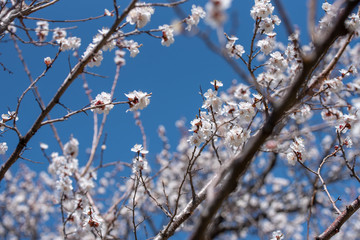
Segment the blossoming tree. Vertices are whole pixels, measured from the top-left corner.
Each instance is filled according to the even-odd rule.
[[[359,156],[360,132],[359,94],[360,43],[358,39],[360,24],[359,0],[335,1],[308,0],[307,29],[296,29],[280,0],[255,0],[248,10],[253,23],[252,35],[228,34],[231,6],[241,6],[245,3],[228,0],[211,0],[200,2],[188,0],[173,1],[169,3],[129,1],[125,8],[116,0],[98,16],[74,20],[54,20],[52,16],[40,17],[35,15],[57,6],[59,0],[1,0],[0,5],[0,43],[4,46],[13,46],[30,82],[21,92],[15,103],[2,103],[7,106],[15,106],[0,116],[1,137],[0,153],[3,157],[0,170],[0,235],[2,239],[207,239],[310,239],[329,239],[334,236],[340,239],[356,239],[360,234],[360,195]],[[180,120],[176,123],[181,133],[177,150],[171,150],[165,128],[161,125],[157,131],[164,147],[152,158],[140,113],[156,95],[143,89],[117,95],[116,89],[121,70],[126,68],[127,51],[134,62],[141,49],[148,47],[133,39],[155,38],[161,45],[171,48],[179,35],[199,37],[203,43],[228,63],[240,79],[227,85],[228,80],[211,79],[200,90],[199,110],[188,123]],[[112,160],[105,157],[107,137],[115,132],[104,133],[108,117],[121,105],[127,106],[123,113],[132,112],[136,123],[141,132],[142,142],[134,142],[129,150],[135,156],[129,161]],[[63,122],[82,114],[93,120],[93,138],[88,151],[85,159],[80,153],[79,140],[73,135],[63,144],[63,136],[58,130]],[[107,91],[98,90],[87,81],[87,75],[102,77],[89,71],[103,67],[107,51],[113,54],[115,72],[111,88]],[[33,78],[22,48],[55,48],[57,54],[44,56],[41,64],[43,71]],[[111,18],[111,23],[89,39],[73,36],[73,23],[99,21]],[[49,74],[58,65],[67,74],[48,100],[39,88],[46,83]],[[37,144],[32,140],[42,131],[51,132],[59,146],[50,149],[45,138],[39,146],[44,155],[29,159],[26,154]],[[78,78],[83,78],[83,89],[77,89],[75,94],[84,94],[89,98],[76,111],[75,105],[62,104],[64,99],[73,97],[66,94]],[[174,11],[178,20],[174,22],[163,22],[156,28],[148,27],[158,8]],[[1,61],[4,87],[11,75],[11,62]],[[24,115],[24,105],[29,106],[29,98],[36,118]],[[47,160],[46,171],[32,171],[32,167]],[[60,58],[70,52],[68,64],[61,64]],[[278,32],[282,25],[286,30],[284,42]],[[248,47],[243,42],[246,37],[250,43]],[[307,33],[310,40],[304,40]]]

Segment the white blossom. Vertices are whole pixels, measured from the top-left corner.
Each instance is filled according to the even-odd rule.
[[[175,41],[174,38],[174,29],[170,26],[166,24],[159,27],[159,28],[162,32],[162,38],[161,45],[169,47]]]
[[[146,154],[149,152],[146,150],[144,150],[142,145],[140,144],[135,144],[133,148],[131,148],[131,151],[134,152],[142,154]]]
[[[66,30],[61,28],[55,28],[53,34],[53,40],[57,41],[59,44],[61,40],[66,38],[67,34]]]
[[[140,28],[144,27],[151,19],[151,15],[154,14],[154,8],[145,6],[140,6],[143,4],[138,4],[138,7],[135,8],[130,11],[126,19],[126,21],[130,23],[132,25],[136,24],[137,27]]]
[[[99,43],[109,31],[109,29],[107,28],[101,28],[103,29],[97,31],[100,33],[96,35],[93,39],[93,44],[95,45]],[[116,43],[115,39],[112,37],[110,37],[110,38],[102,48],[103,51],[110,51],[115,47]]]
[[[94,53],[93,54],[93,50],[95,46],[95,45],[91,43],[87,48],[82,57],[83,58],[87,57],[90,53],[91,55],[90,60],[87,66],[92,67],[96,66],[100,66],[103,59],[103,53],[100,49],[98,52]]]
[[[232,0],[209,0],[205,6],[206,12],[206,22],[211,26],[215,28],[221,27],[227,18],[226,12],[225,12],[231,5]]]
[[[194,5],[192,5],[192,7],[191,11],[192,15],[191,15],[185,19],[185,21],[187,25],[186,30],[191,31],[191,30],[193,26],[197,26],[199,23],[200,19],[204,18],[206,16],[206,12],[204,11],[202,7]]]
[[[94,112],[100,114],[105,113],[103,114],[108,114],[109,112],[114,106],[112,103],[111,95],[110,93],[102,92],[102,93],[97,95],[95,99],[91,101],[91,107],[95,107],[97,107],[92,109],[90,110]],[[98,107],[95,106],[100,106]]]
[[[60,44],[60,49],[63,51],[70,50],[74,50],[79,48],[81,44],[81,39],[77,37],[70,37],[68,38],[63,38],[59,39],[58,43]]]
[[[37,28],[35,30],[36,34],[38,37],[40,41],[44,41],[46,38],[49,32],[49,23],[46,21],[39,21],[35,24],[37,24]]]
[[[145,92],[139,91],[134,91],[124,95],[129,99],[129,106],[130,108],[126,111],[132,111],[141,110],[148,106],[150,102],[150,96],[152,95]]]
[[[272,238],[269,240],[283,240],[284,238],[284,237],[283,233],[279,230],[275,231],[272,233]]]
[[[71,137],[69,142],[67,142],[64,146],[64,152],[65,156],[69,156],[73,158],[76,158],[78,155],[79,147],[78,149],[79,144],[78,140],[75,138]]]
[[[124,43],[125,47],[129,50],[130,54],[130,57],[134,57],[133,58],[137,56],[138,53],[139,55],[139,49],[141,45],[140,45],[136,42],[135,42],[132,40],[125,40]]]
[[[6,142],[2,142],[1,144],[0,142],[0,154],[5,154],[8,149],[7,143]]]
[[[213,91],[212,89],[207,89],[209,90],[205,93],[204,94],[205,100],[202,106],[202,108],[208,109],[206,108],[212,107],[212,111],[217,112],[219,112],[221,109],[222,103],[223,103],[221,99],[217,95],[217,91]]]
[[[235,126],[233,127],[227,131],[225,139],[225,142],[230,146],[235,148],[240,147],[243,143],[247,142],[246,141],[250,136],[250,130],[243,129],[243,128],[239,126]]]
[[[116,49],[115,54],[114,60],[115,64],[122,66],[124,66],[126,62],[125,58],[124,60],[125,53],[126,52],[121,50],[117,50]]]
[[[147,170],[149,169],[148,162],[145,158],[140,155],[136,157],[133,160],[133,165],[132,169],[133,173],[136,173],[140,171]]]
[[[255,20],[258,18],[265,18],[267,17],[273,13],[274,8],[270,2],[270,0],[256,0],[254,5],[250,12],[251,17]]]

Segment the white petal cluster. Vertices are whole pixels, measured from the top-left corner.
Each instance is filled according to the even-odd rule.
[[[270,35],[270,34],[264,39],[260,40],[257,42],[257,46],[260,47],[260,51],[264,53],[266,55],[270,54],[273,50],[274,49],[276,44],[275,43],[275,35],[277,34]]]
[[[242,45],[238,44],[235,45],[235,42],[239,39],[236,37],[228,37],[228,41],[225,47],[230,57],[234,57],[234,58],[238,59],[245,53],[244,48]]]
[[[5,122],[15,119],[15,121],[18,121],[19,117],[18,119],[18,116],[17,116],[15,111],[8,111],[8,113],[6,114],[2,114],[1,117],[3,122]]]
[[[343,91],[344,85],[341,77],[337,77],[335,78],[325,80],[322,87],[323,89],[327,89],[332,92],[334,92],[336,93],[341,91],[342,89]]]
[[[145,26],[151,19],[151,15],[154,14],[154,8],[146,6],[140,6],[144,4],[143,3],[139,3],[136,8],[132,9],[129,13],[126,19],[126,21],[130,23],[132,25],[136,24],[137,29],[138,28],[141,28]]]
[[[216,91],[211,90],[213,89],[208,89],[208,91],[204,94],[205,100],[202,106],[202,108],[207,109],[211,107],[213,112],[220,112],[222,105],[223,101],[217,96],[218,92]]]
[[[108,114],[109,112],[114,106],[112,103],[111,95],[110,93],[102,92],[102,93],[97,95],[95,99],[91,101],[91,106],[93,107],[100,106],[98,107],[90,110],[98,114]]]
[[[129,99],[129,106],[130,108],[126,111],[132,111],[141,110],[148,106],[150,102],[150,96],[152,95],[145,92],[139,91],[134,90],[134,91],[124,95]]]
[[[201,112],[201,116],[191,121],[191,128],[189,131],[193,132],[192,136],[188,139],[188,142],[192,145],[199,146],[204,142],[210,139],[210,137],[214,134],[215,130],[215,125],[211,122],[210,118],[211,117],[204,112]]]
[[[19,119],[15,111],[8,111],[8,113],[7,114],[3,114],[1,115],[0,124],[0,131],[4,131],[5,129],[5,123],[11,120],[19,121],[17,120]]]
[[[67,142],[64,146],[64,155],[67,156],[74,158],[76,158],[78,156],[79,148],[79,143],[77,139],[72,137],[71,137],[69,142]]]
[[[360,18],[358,14],[357,14],[354,13],[349,16],[349,19],[346,20],[345,23],[346,28],[350,30],[351,31],[358,31],[358,30],[360,27]]]
[[[279,25],[281,22],[277,15],[272,15],[274,8],[272,4],[271,4],[270,0],[255,0],[255,4],[251,10],[250,13],[251,17],[255,20],[261,19],[259,26],[261,30],[266,34],[272,33],[275,27],[274,25]]]
[[[65,29],[59,28],[55,28],[53,34],[53,40],[55,41],[59,41],[63,39],[67,36],[67,33]]]
[[[95,187],[95,183],[94,183],[93,179],[96,179],[96,175],[93,173],[89,174],[87,174],[83,177],[82,177],[78,180],[78,184],[81,190],[85,192],[87,192],[91,190]]]
[[[102,28],[101,30],[97,30],[100,32],[93,38],[93,44],[98,44],[108,32],[110,30],[107,28]],[[112,36],[110,39],[102,48],[103,51],[110,51],[115,47],[116,43],[115,39]]]
[[[358,14],[357,14],[354,13],[349,16],[349,19],[346,20],[345,23],[346,28],[350,30],[351,31],[358,31],[358,30],[360,27],[360,18]]]
[[[225,138],[225,142],[231,147],[236,148],[240,147],[243,143],[245,143],[250,136],[250,130],[247,130],[239,126],[235,126],[233,127],[227,131]]]
[[[304,123],[312,117],[313,113],[309,105],[305,104],[297,111],[290,115],[291,118],[295,119],[298,124]]]
[[[162,31],[162,38],[161,45],[169,47],[175,41],[174,38],[174,29],[173,27],[166,24],[163,25],[158,28]]]
[[[126,40],[124,41],[123,42],[124,46],[128,49],[130,53],[130,57],[134,57],[133,58],[137,56],[138,53],[139,55],[139,51],[140,45],[136,42],[132,40]]]
[[[2,142],[1,144],[0,142],[0,153],[1,155],[5,154],[8,149],[7,143],[6,142]]]
[[[299,137],[295,137],[294,141],[291,143],[290,148],[290,152],[288,152],[287,157],[288,163],[291,165],[295,165],[297,160],[302,161],[303,161],[306,156],[304,141],[303,139]]]
[[[83,213],[81,214],[85,216],[86,216],[83,222],[83,227],[87,228],[91,230],[95,228],[96,229],[99,231],[101,228],[104,221],[94,210],[90,205],[89,206],[85,208]]]
[[[87,57],[88,55],[92,54],[92,55],[88,64],[87,65],[87,66],[92,67],[96,66],[100,66],[103,59],[103,53],[100,49],[98,52],[94,53],[92,53],[94,48],[96,45],[92,43],[87,47],[87,48],[82,57],[83,59]]]
[[[283,56],[279,51],[277,51],[275,52],[270,54],[271,58],[269,60],[269,65],[270,65],[277,68],[282,72],[286,70],[288,65],[286,60]]]
[[[240,102],[238,105],[240,119],[243,121],[245,120],[245,122],[250,122],[252,120],[256,113],[254,106],[249,102]]]
[[[45,40],[49,32],[49,25],[47,21],[38,21],[36,24],[37,26],[35,30],[37,36],[41,42]]]
[[[319,20],[319,27],[322,31],[326,30],[330,27],[332,27],[333,21],[337,16],[337,7],[336,7],[328,2],[326,2],[322,4],[322,8],[325,12],[325,14],[323,18]]]
[[[81,45],[81,39],[77,37],[70,37],[66,38],[67,34],[66,30],[61,28],[55,28],[53,34],[53,40],[60,44],[60,49],[63,51],[69,50],[73,50],[78,49]]]
[[[125,57],[124,59],[125,53],[125,51],[120,50],[116,50],[115,53],[114,61],[116,65],[124,66],[126,62]]]
[[[78,49],[81,45],[81,39],[77,37],[71,37],[67,38],[63,38],[57,41],[60,45],[60,49],[63,51],[69,50],[73,50]]]
[[[133,173],[137,173],[137,172],[145,170],[145,171],[150,169],[149,168],[149,167],[147,159],[143,157],[140,155],[141,156],[136,156],[138,157],[133,158],[133,162],[132,171]]]
[[[131,151],[139,154],[147,154],[148,152],[149,151],[145,150],[141,144],[135,144],[133,148],[131,148]]]
[[[284,238],[284,234],[279,230],[275,231],[272,233],[272,238],[269,240],[283,240]]]
[[[272,14],[274,9],[273,5],[271,4],[270,0],[255,0],[255,4],[251,10],[250,13],[251,17],[255,20],[259,18],[265,18]]]
[[[62,192],[69,192],[73,190],[72,182],[71,177],[76,170],[77,172],[78,166],[78,161],[76,158],[61,156],[60,157],[58,153],[52,153],[51,157],[53,162],[49,165],[48,170],[51,174],[58,177],[58,179],[56,182],[56,188]]]
[[[206,14],[202,7],[194,5],[192,5],[192,7],[191,11],[192,15],[188,16],[185,20],[185,21],[187,25],[186,30],[191,31],[192,27],[198,25],[200,20],[201,19],[205,18]]]
[[[217,28],[223,25],[227,18],[226,12],[225,12],[231,5],[232,0],[211,0],[205,5],[206,13],[206,22],[211,26],[214,28]]]
[[[335,108],[328,108],[323,110],[322,109],[321,115],[322,119],[326,121],[336,121],[342,119],[343,115],[343,113],[337,109]]]

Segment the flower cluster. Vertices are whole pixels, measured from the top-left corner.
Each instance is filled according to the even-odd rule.
[[[191,128],[189,131],[193,132],[188,141],[191,145],[199,146],[204,142],[210,139],[210,138],[215,132],[215,126],[213,122],[211,120],[211,116],[210,116],[205,112],[201,112],[201,115],[195,119],[191,121]]]
[[[93,50],[96,45],[91,43],[87,48],[82,57],[82,58],[86,58],[87,56],[91,54],[90,60],[87,66],[92,67],[96,66],[100,66],[103,59],[103,52],[100,50],[95,53]]]
[[[256,0],[254,5],[250,12],[251,17],[255,20],[258,19],[262,18],[262,19],[266,18],[273,13],[274,9],[274,7],[271,3],[270,0]]]
[[[330,27],[332,26],[332,20],[336,18],[337,16],[337,8],[333,5],[326,1],[322,4],[322,8],[325,12],[325,16],[319,21],[319,27],[321,31],[325,31]]]
[[[239,39],[236,37],[230,37],[226,35],[228,41],[225,47],[230,57],[234,57],[234,58],[238,59],[245,53],[244,48],[242,45],[238,44],[235,45],[235,42]]]
[[[227,144],[235,149],[241,147],[247,140],[250,136],[250,132],[252,131],[243,128],[239,126],[234,126],[228,130],[226,134],[225,139],[226,144]]]
[[[0,142],[0,153],[1,155],[5,154],[8,149],[7,143],[6,142],[2,142],[1,144]]]
[[[69,141],[64,146],[64,155],[72,158],[76,158],[78,155],[79,147],[79,143],[77,139],[72,137],[71,137]]]
[[[67,34],[65,30],[61,28],[55,28],[53,34],[53,40],[60,44],[60,50],[65,51],[69,50],[73,50],[78,49],[81,45],[81,39],[77,37],[70,37],[66,38]]]
[[[260,51],[267,55],[272,52],[275,47],[275,38],[276,34],[274,33],[270,34],[270,32],[265,39],[260,40],[257,42],[257,46],[260,47]]]
[[[59,41],[66,38],[67,34],[66,30],[61,28],[55,28],[53,31],[53,40],[58,41]]]
[[[360,27],[360,18],[358,14],[354,14],[354,13],[349,16],[349,17],[350,18],[345,21],[345,26],[351,31],[358,31],[358,30]]]
[[[56,182],[56,188],[62,192],[69,192],[73,190],[72,181],[71,177],[76,170],[77,172],[78,166],[78,161],[76,158],[61,156],[56,152],[55,152],[51,154],[51,157],[52,161],[48,168],[49,173],[53,175],[58,177],[58,180]]]
[[[140,144],[135,144],[133,148],[131,148],[131,151],[137,153],[136,157],[134,158],[133,159],[133,165],[132,169],[133,173],[136,173],[145,170],[149,170],[148,162],[147,161],[145,157],[146,154],[148,154],[148,151],[142,148],[144,147]]]
[[[81,39],[77,37],[67,37],[69,38],[64,38],[58,41],[60,45],[60,49],[63,51],[70,50],[74,50],[79,48],[81,44]]]
[[[297,160],[302,161],[306,154],[305,145],[304,146],[304,141],[303,139],[299,137],[295,137],[294,141],[291,143],[290,147],[291,151],[288,153],[287,154],[287,159],[289,164],[291,165],[295,165]]]
[[[296,111],[292,114],[289,116],[294,119],[295,119],[298,124],[304,123],[306,121],[310,119],[313,115],[313,113],[310,106],[308,105],[303,105],[300,109]]]
[[[140,45],[136,42],[132,40],[125,40],[123,41],[124,47],[128,49],[130,53],[130,57],[134,57],[133,58],[137,56],[138,53],[139,55],[139,48],[142,46]]]
[[[191,31],[191,30],[193,26],[197,26],[199,23],[200,19],[205,18],[206,14],[202,7],[194,5],[192,5],[192,7],[191,11],[192,15],[188,16],[185,20],[185,21],[187,25],[186,30]]]
[[[5,123],[11,120],[19,121],[17,120],[19,119],[15,111],[8,111],[8,113],[7,114],[3,114],[1,115],[0,124],[0,131],[4,131],[5,127]]]
[[[166,24],[163,25],[158,28],[162,31],[162,38],[161,45],[169,47],[175,41],[174,38],[174,31],[173,27]]]
[[[231,5],[232,0],[211,0],[205,5],[206,13],[206,22],[211,26],[215,28],[217,28],[223,25],[227,18],[227,16],[225,12]]]
[[[95,45],[99,43],[108,32],[110,30],[107,28],[102,28],[101,30],[97,30],[100,32],[93,38],[93,44]],[[115,47],[116,43],[115,39],[111,38],[102,48],[103,51],[110,51]]]
[[[37,36],[40,41],[43,42],[46,38],[49,32],[49,25],[47,21],[39,21],[35,24],[37,24],[37,28],[35,30]]]
[[[271,58],[269,59],[269,63],[267,63],[273,67],[278,69],[278,71],[282,72],[286,70],[288,65],[286,60],[283,56],[279,51],[277,51],[270,54]]]
[[[94,230],[99,231],[102,229],[104,221],[89,202],[87,198],[83,194],[77,193],[72,197],[69,193],[69,195],[64,195],[64,199],[62,201],[62,207],[64,212],[67,213],[67,219],[72,227],[72,228],[77,230],[77,234],[80,236]]]
[[[259,28],[266,34],[273,33],[271,32],[275,29],[274,25],[279,25],[281,22],[278,16],[272,14],[274,9],[274,8],[271,3],[270,0],[256,0],[254,5],[250,13],[251,17],[255,20],[260,20]]]
[[[115,53],[114,61],[116,65],[124,66],[126,62],[125,58],[124,60],[125,52],[125,51],[120,50],[116,50]]]
[[[143,3],[139,3],[136,8],[132,9],[129,13],[126,19],[126,21],[130,23],[132,25],[136,24],[137,29],[138,28],[141,28],[145,26],[151,19],[151,15],[154,14],[154,8],[146,6],[145,7]]]
[[[141,110],[148,106],[150,102],[150,96],[152,95],[145,92],[139,91],[134,91],[124,95],[129,99],[129,106],[130,108],[126,111],[132,111]]]
[[[94,49],[97,45],[104,37],[109,31],[110,30],[106,28],[102,28],[97,35],[93,38],[93,42],[89,44],[87,48],[82,57],[83,58],[87,57],[89,54],[93,54],[92,55],[88,64],[86,65],[90,67],[99,66],[100,66],[103,59],[103,51],[110,51],[114,48],[116,44],[115,40],[116,36],[112,36],[102,47],[102,50],[98,50],[97,52],[94,52]]]
[[[216,90],[214,91],[211,89],[207,89],[209,90],[205,93],[204,94],[205,100],[202,106],[202,108],[207,109],[211,107],[213,112],[220,112],[222,105],[223,101],[217,96],[218,92]]]
[[[100,228],[104,220],[95,212],[91,206],[88,206],[83,214],[86,215],[83,226],[86,227],[91,228],[89,229],[96,228]]]
[[[275,231],[272,233],[272,238],[269,240],[283,240],[284,238],[284,234],[279,230]]]
[[[112,103],[111,94],[105,92],[101,92],[103,93],[97,95],[95,99],[91,101],[91,107],[97,107],[92,109],[90,110],[98,114],[108,114],[109,112],[114,106]]]

